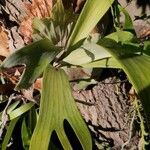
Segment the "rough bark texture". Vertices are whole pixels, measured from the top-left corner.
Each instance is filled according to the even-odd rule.
[[[94,105],[89,106],[85,104],[79,104],[78,102],[78,106],[91,131],[91,132],[94,137],[95,143],[102,143],[104,149],[108,146],[113,147],[113,149],[121,149],[121,147],[129,138],[130,127],[131,119],[134,116],[130,112],[132,108],[130,104],[130,100],[127,94],[128,92],[125,86],[126,86],[127,83],[116,83],[115,82],[116,77],[110,77],[100,82],[96,85],[90,90],[85,90],[78,92],[80,93],[74,92],[74,94],[76,99],[79,99],[86,102],[92,103]],[[136,147],[138,140],[133,140],[132,138],[132,142],[129,143],[126,148],[127,149],[131,148],[131,147],[134,149],[138,148]]]
[[[25,8],[24,1],[22,0],[18,0],[12,1],[6,0],[8,1],[4,1],[2,6],[0,8],[1,8],[0,13],[0,22],[4,25],[7,30],[9,37],[9,48],[12,53],[15,50],[24,46],[24,41],[21,34],[20,35],[19,29],[19,25],[22,21],[26,13],[25,12]]]
[[[88,102],[87,104],[77,103],[78,107],[80,110],[84,118],[88,125],[93,137],[95,144],[95,149],[103,149],[110,146],[115,150],[120,149],[124,142],[128,141],[129,137],[130,129],[131,118],[133,117],[133,114],[129,115],[132,108],[130,104],[130,100],[128,96],[128,92],[129,92],[126,88],[126,83],[119,81],[119,83],[115,83],[117,78],[115,77],[108,77],[100,82],[89,90],[74,91],[75,98],[80,100],[84,102]],[[13,51],[19,48],[24,46],[25,44],[23,37],[20,33],[19,29],[19,25],[23,20],[26,15],[26,9],[24,3],[31,3],[31,0],[8,0],[0,2],[3,6],[0,10],[0,22],[6,28],[9,35],[9,47],[11,51]],[[139,140],[135,139],[139,136],[135,135],[125,149],[132,149],[136,150]],[[103,147],[99,147],[102,142]],[[88,103],[90,103],[93,105],[88,106]]]
[[[148,0],[142,0],[144,1],[139,0],[133,1],[135,0],[118,0],[123,7],[127,10],[133,21],[134,27],[137,34],[138,39],[139,38],[143,38],[147,36],[149,36],[150,32],[150,20],[149,16],[150,14],[150,1]],[[126,2],[128,1],[129,3]],[[144,17],[141,17],[142,16]]]

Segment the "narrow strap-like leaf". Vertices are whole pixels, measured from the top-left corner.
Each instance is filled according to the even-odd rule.
[[[88,35],[91,31],[96,25],[98,22],[103,16],[105,14],[112,4],[114,0],[86,0],[85,6],[84,6],[82,11],[79,17],[72,33],[70,38],[68,42],[68,47],[72,46],[81,40],[87,37]]]
[[[8,143],[12,135],[12,133],[17,122],[20,117],[13,119],[9,124],[8,128],[7,126],[7,131],[5,137],[4,135],[4,139],[2,145],[2,150],[6,150],[7,148]]]
[[[10,120],[14,119],[20,116],[24,113],[31,109],[31,107],[35,104],[31,102],[26,104],[25,104],[21,106],[18,108],[17,108],[11,112],[9,114]]]
[[[118,5],[119,10],[123,13],[125,17],[124,26],[124,30],[127,30],[134,31],[133,21],[132,20],[126,9],[125,10],[122,6]]]

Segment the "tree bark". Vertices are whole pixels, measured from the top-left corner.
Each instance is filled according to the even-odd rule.
[[[129,84],[122,81],[115,76],[113,78],[111,73],[103,79],[100,80],[98,84],[91,88],[87,90],[75,91],[74,89],[73,93],[75,98],[81,101],[77,103],[78,107],[88,126],[91,132],[93,139],[95,147],[92,149],[104,149],[110,146],[115,150],[120,150],[123,144],[129,140],[129,141],[125,149],[130,149],[134,150],[138,149],[138,144],[140,139],[138,135],[138,131],[136,131],[134,135],[130,140],[130,133],[132,129],[131,126],[133,116],[134,118],[134,113],[129,113],[133,111],[129,95],[129,89],[125,87]],[[11,52],[12,52],[24,46],[26,43],[24,36],[21,34],[19,29],[20,25],[27,16],[25,4],[31,4],[30,0],[6,0],[0,1],[1,5],[0,6],[0,22],[5,28],[9,38],[9,48]]]
[[[126,87],[128,83],[124,82],[122,82],[115,77],[110,76],[105,79],[101,81],[91,89],[89,90],[83,90],[79,92],[74,92],[75,99],[79,99],[85,102],[87,102],[92,104],[94,104],[89,106],[85,104],[79,103],[78,102],[78,107],[83,116],[87,123],[94,138],[95,143],[97,148],[98,148],[100,143],[102,144],[104,149],[110,146],[111,147],[116,150],[120,150],[123,144],[129,140],[130,138],[129,136],[132,131],[132,128],[130,128],[132,122],[131,121],[134,115],[133,113],[130,114],[133,110],[130,99],[128,95],[129,91],[126,88]],[[125,148],[126,149],[137,149],[138,141],[138,136],[134,134],[134,138],[132,138]]]

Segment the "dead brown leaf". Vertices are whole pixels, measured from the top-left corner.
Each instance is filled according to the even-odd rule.
[[[42,18],[49,17],[51,12],[54,0],[33,0],[32,3],[33,4],[29,4],[25,3],[26,11],[27,15],[21,23],[19,28],[20,32],[24,38],[24,40],[26,44],[31,43],[32,39],[31,34],[32,36],[32,22],[33,18],[37,17]]]
[[[9,45],[9,41],[8,43],[9,38],[8,40],[8,34],[5,28],[1,25],[0,26],[0,56],[5,57],[6,57],[10,54]]]
[[[7,69],[4,71],[0,73],[0,74],[3,78],[9,82],[10,82],[15,85],[16,85],[19,80],[22,73],[23,73],[24,67],[25,66],[20,67],[22,66],[18,66],[11,68]]]

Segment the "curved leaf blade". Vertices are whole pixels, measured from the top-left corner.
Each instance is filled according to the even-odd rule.
[[[145,114],[146,114],[147,123],[149,128],[149,134],[150,132],[150,108],[149,110],[150,102],[150,68],[149,70],[150,62],[150,56],[146,55],[142,55],[142,53],[136,53],[140,50],[138,49],[133,49],[123,48],[123,47],[112,40],[108,39],[102,39],[104,40],[100,40],[99,43],[100,45],[105,47],[107,51],[111,53],[112,55],[121,66],[122,69],[124,70],[128,77],[130,82],[131,82],[139,96],[140,96],[142,105],[143,105]]]
[[[124,30],[127,30],[134,31],[133,21],[132,20],[129,14],[126,9],[125,9],[120,5],[118,5],[119,10],[124,14],[125,18],[124,26]]]
[[[7,114],[10,114],[20,103],[20,101],[17,101],[15,102],[9,106],[7,110]],[[2,116],[2,114],[3,112],[0,112],[0,120]]]
[[[17,90],[24,88],[29,88],[33,83],[42,73],[48,64],[50,62],[51,62],[59,51],[59,49],[52,44],[50,42],[48,39],[43,39],[41,40],[36,42],[22,48],[14,53],[4,60],[0,67],[2,69],[10,68],[15,66],[17,65],[21,65],[25,64],[26,66],[26,68],[19,82],[16,87]]]
[[[106,58],[95,61],[88,63],[80,65],[84,68],[121,68],[120,64],[116,61],[117,60],[112,57],[108,58]]]
[[[49,144],[51,135],[54,130],[55,130],[62,145],[64,149],[72,149],[64,130],[64,120],[67,120],[76,134],[84,150],[91,150],[92,148],[92,143],[89,131],[88,131],[87,127],[82,118],[77,108],[71,92],[71,88],[70,87],[69,82],[65,73],[62,69],[56,69],[49,66],[48,66],[44,73],[43,85],[42,92],[40,107],[39,119],[31,140],[30,146],[30,150],[35,150],[48,149]]]
[[[114,1],[115,0],[87,0],[78,19],[73,31],[68,42],[68,47],[72,46],[78,42],[79,41],[83,39],[88,36],[88,35],[98,22],[100,20],[110,7]]]
[[[7,131],[2,144],[2,150],[6,150],[7,148],[8,143],[12,135],[12,133],[16,124],[20,117],[13,119],[10,123],[7,129]]]
[[[123,42],[121,43],[127,42],[131,42],[133,40],[134,36],[131,32],[126,31],[122,31],[120,30],[116,32],[114,32],[106,36],[106,38],[108,38],[116,41],[117,42]]]
[[[102,47],[96,44],[92,43],[89,42],[89,43],[83,45],[79,48],[71,52],[67,57],[63,59],[63,61],[73,65],[80,65],[88,63],[95,61],[99,59],[109,58],[111,57],[110,53],[109,53]]]
[[[33,102],[28,102],[30,103],[27,103],[23,105],[18,108],[14,109],[16,110],[11,111],[10,115],[9,113],[10,120],[12,120],[20,116],[32,108],[34,104]]]

